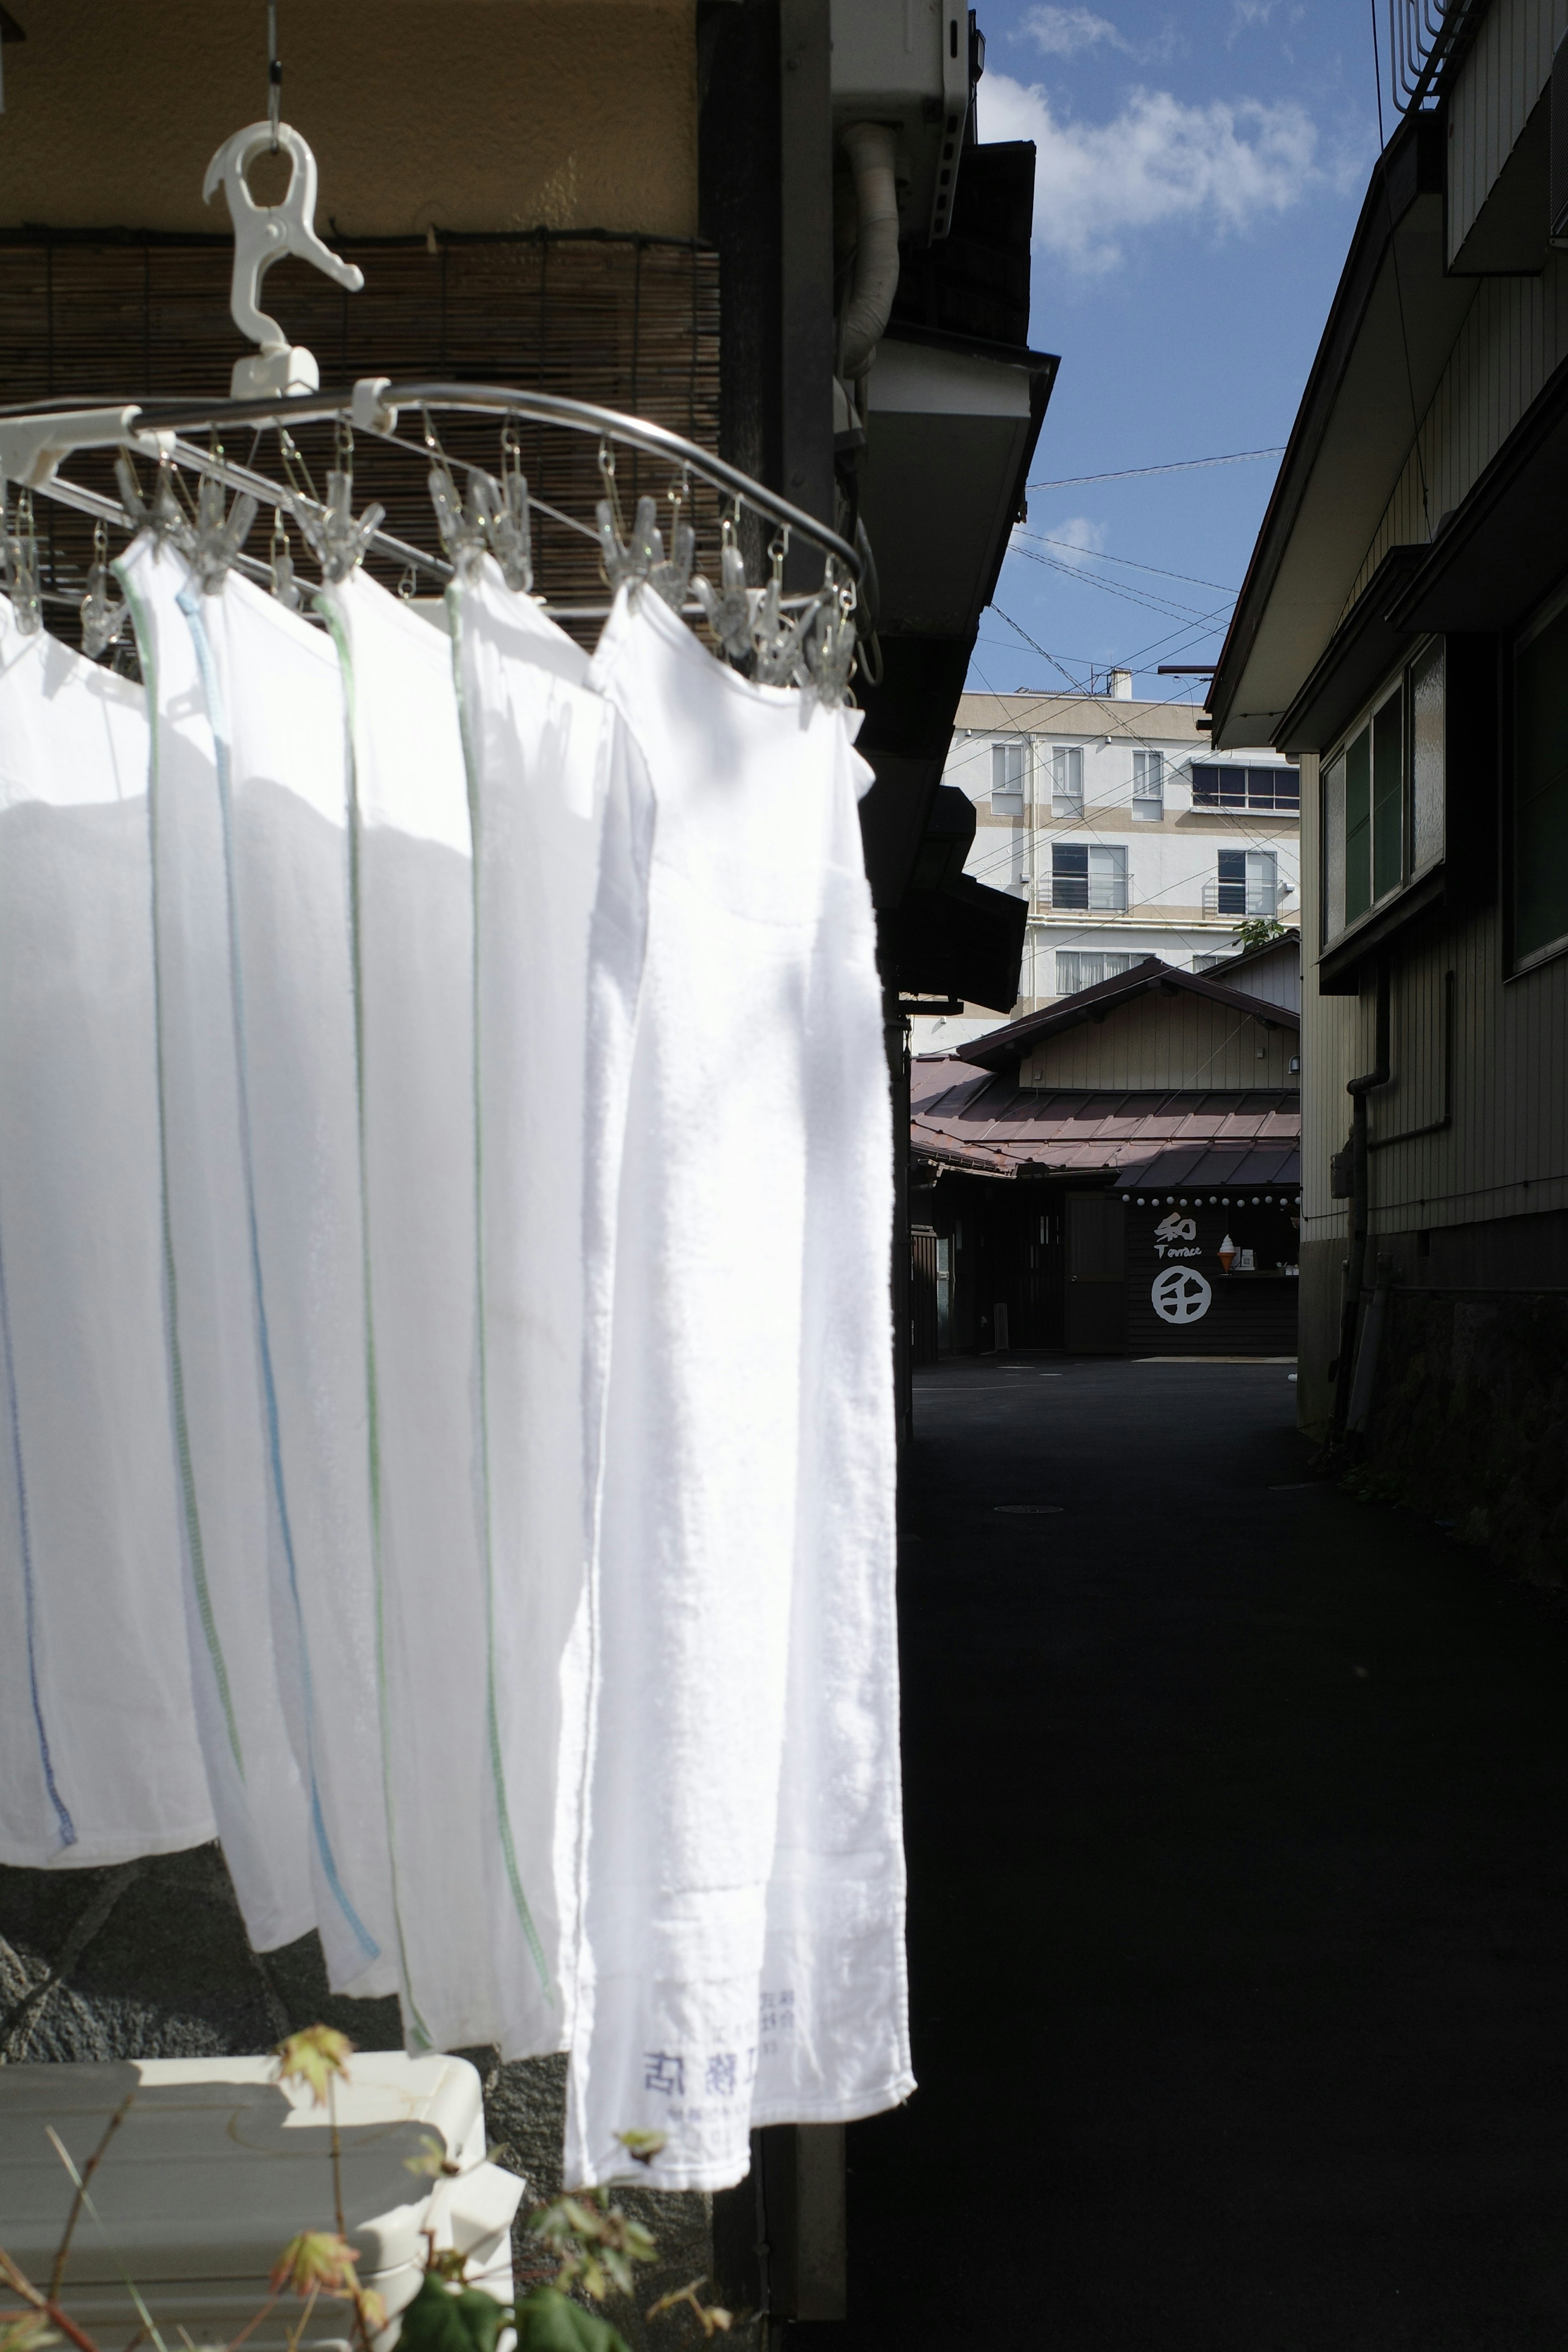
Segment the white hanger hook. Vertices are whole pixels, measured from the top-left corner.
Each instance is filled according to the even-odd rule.
[[[230,310],[240,333],[259,345],[259,355],[236,364],[230,391],[237,398],[316,390],[320,380],[315,360],[307,351],[290,347],[283,329],[259,308],[260,279],[268,267],[288,253],[307,261],[349,292],[363,289],[363,271],[331,253],[313,226],[318,185],[316,159],[306,140],[286,123],[259,122],[235,133],[214,155],[204,182],[204,202],[223,184],[234,227],[235,253]],[[291,169],[288,191],[278,205],[258,205],[245,178],[247,166],[260,152],[276,148],[289,154]]]

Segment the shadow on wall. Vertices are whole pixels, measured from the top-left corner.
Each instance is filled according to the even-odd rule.
[[[1395,1289],[1390,1297],[1380,1380],[1368,1430],[1367,1472],[1383,1479],[1389,1499],[1408,1499],[1426,1514],[1448,1518],[1460,1538],[1485,1549],[1494,1564],[1541,1584],[1568,1586],[1568,1299],[1560,1295],[1474,1299]]]

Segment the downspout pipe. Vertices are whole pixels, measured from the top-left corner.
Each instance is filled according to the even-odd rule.
[[[1370,1213],[1370,1159],[1368,1131],[1368,1096],[1388,1083],[1390,1055],[1390,985],[1387,961],[1380,957],[1376,971],[1375,1063],[1373,1069],[1346,1082],[1352,1106],[1351,1250],[1342,1318],[1331,1432],[1336,1442],[1344,1438],[1348,1425],[1352,1388],[1357,1329],[1365,1279]]]
[[[857,243],[851,291],[846,308],[842,334],[840,373],[847,383],[856,383],[868,369],[889,318],[900,273],[896,172],[897,131],[889,125],[866,122],[848,127],[841,137],[852,168],[858,208]]]

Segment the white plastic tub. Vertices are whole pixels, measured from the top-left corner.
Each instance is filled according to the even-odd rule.
[[[60,2304],[107,2352],[118,2352],[142,2326],[122,2273],[129,2273],[173,2352],[183,2330],[196,2346],[225,2342],[252,2317],[268,2293],[268,2277],[285,2242],[303,2229],[335,2229],[328,2114],[302,2086],[274,2084],[271,2059],[239,2058],[0,2066],[0,2242],[34,2284],[46,2290],[74,2189],[47,2132],[51,2125],[80,2169],[129,2091],[136,2099],[89,2189],[99,2220],[83,2211],[74,2236]],[[376,2352],[391,2352],[400,2312],[418,2288],[430,2232],[437,2249],[456,2248],[469,2258],[468,2279],[507,2304],[512,2295],[510,2230],[524,2182],[486,2161],[480,2078],[468,2062],[448,2056],[356,2052],[337,2093],[345,2225],[360,2252],[359,2279],[382,2295],[390,2318]],[[350,2339],[350,2306],[320,2299],[301,2344],[321,2350]],[[301,2303],[289,2295],[246,2341],[258,2352],[274,2352],[301,2318]],[[434,2133],[457,2173],[434,2179],[406,2162],[426,2154]]]

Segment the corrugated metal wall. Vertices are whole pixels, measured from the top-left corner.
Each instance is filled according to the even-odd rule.
[[[1373,1141],[1440,1118],[1445,1108],[1446,973],[1455,973],[1452,1125],[1445,1131],[1373,1151],[1372,1174],[1373,1231],[1387,1234],[1568,1207],[1568,961],[1559,959],[1505,983],[1496,908],[1431,930],[1417,948],[1403,948],[1391,971],[1391,1085],[1370,1098],[1370,1131]],[[1374,1064],[1374,1005],[1370,977],[1360,999],[1324,998],[1309,983],[1303,1003],[1303,1244],[1342,1239],[1347,1230],[1346,1203],[1330,1199],[1328,1157],[1346,1140],[1352,1112],[1345,1082]],[[1318,800],[1303,760],[1303,862],[1315,885],[1318,853]]]
[[[1568,356],[1568,254],[1553,253],[1539,278],[1497,278],[1482,280],[1413,448],[1347,599],[1347,611],[1390,546],[1426,542],[1445,513],[1457,507],[1558,365]]]
[[[1292,940],[1234,972],[1222,967],[1212,970],[1207,976],[1243,993],[1268,1003],[1299,1011],[1300,1001],[1300,950]]]
[[[1568,26],[1568,0],[1495,0],[1481,23],[1451,95],[1449,115],[1448,257],[1453,259],[1546,84],[1555,47]]]
[[[1021,1086],[1096,1089],[1239,1089],[1294,1087],[1299,1080],[1288,1065],[1300,1052],[1294,1026],[1266,1027],[1262,1019],[1184,991],[1172,998],[1146,995],[1099,1024],[1089,1023],[1047,1041],[1019,1067]]]
[[[1568,1106],[1563,1081],[1568,1041],[1568,963],[1561,960],[1505,983],[1497,909],[1436,928],[1392,959],[1391,1086],[1370,1101],[1373,1139],[1440,1118],[1444,1109],[1447,973],[1454,973],[1453,1124],[1437,1133],[1374,1151],[1372,1161],[1373,1234],[1390,1234],[1500,1218],[1568,1205]],[[1459,504],[1568,352],[1568,255],[1552,254],[1541,277],[1483,279],[1347,601],[1347,610],[1391,546],[1426,543],[1444,515]],[[1346,1140],[1352,1113],[1346,1080],[1373,1066],[1376,1014],[1370,977],[1361,999],[1320,998],[1315,985],[1320,861],[1318,761],[1302,758],[1303,1058],[1301,1412],[1310,1426],[1326,1414],[1348,1222],[1347,1203],[1330,1199],[1329,1155]],[[1448,237],[1450,256],[1465,237],[1548,80],[1553,50],[1568,27],[1568,0],[1494,0],[1449,97]]]

